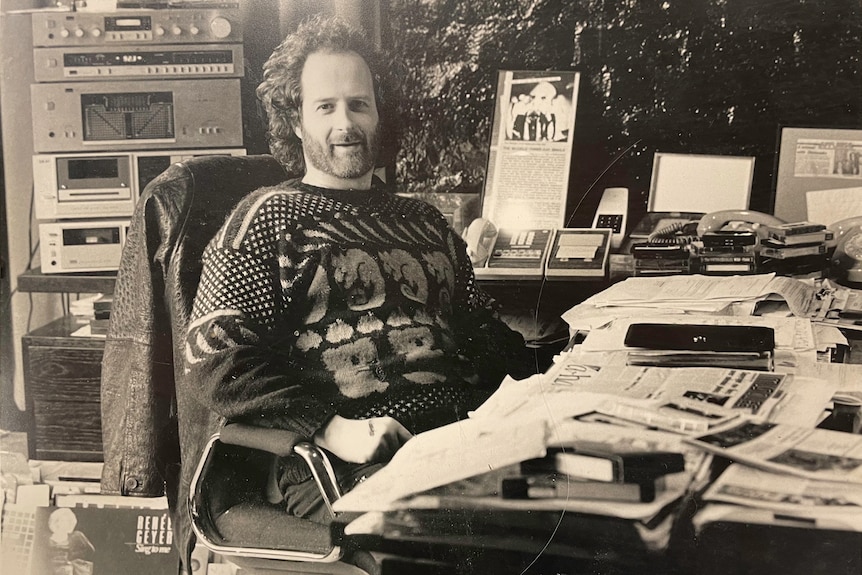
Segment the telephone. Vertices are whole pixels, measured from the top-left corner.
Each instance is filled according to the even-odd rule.
[[[856,216],[833,223],[828,228],[834,233],[835,249],[831,262],[833,273],[838,281],[856,284],[862,283],[862,216]]]
[[[767,237],[767,227],[783,224],[783,220],[768,214],[749,210],[722,210],[706,214],[686,213],[669,213],[650,212],[644,222],[653,225],[648,232],[639,234],[633,233],[632,238],[640,236],[652,245],[686,245],[710,232],[753,231],[762,239]]]
[[[769,214],[748,210],[721,210],[704,215],[699,221],[696,232],[698,237],[702,237],[705,233],[726,230],[744,230],[757,232],[758,236],[764,240],[767,236],[767,226],[776,226],[786,223],[782,220]]]
[[[471,262],[475,268],[479,268],[484,267],[490,256],[492,247],[495,239],[498,233],[496,226],[489,220],[484,218],[476,218],[465,229],[462,236],[466,243],[468,256]]]
[[[612,187],[604,190],[592,224],[592,228],[612,228],[612,241],[611,246],[615,249],[619,249],[623,241],[626,229],[628,205],[628,188]]]

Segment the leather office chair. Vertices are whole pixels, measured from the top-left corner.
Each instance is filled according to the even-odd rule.
[[[229,426],[212,435],[222,425],[219,417],[196,400],[197,388],[183,377],[182,358],[188,321],[200,278],[202,252],[238,201],[252,190],[284,181],[289,176],[273,157],[265,156],[202,156],[170,166],[147,186],[136,206],[118,274],[102,369],[102,410],[105,459],[102,482],[102,492],[142,496],[167,496],[174,520],[175,538],[188,558],[196,535],[201,541],[246,567],[323,572],[308,565],[309,561],[342,573],[365,573],[350,565],[339,563],[344,551],[330,543],[329,528],[291,516],[266,500],[265,481],[275,456],[260,449],[283,455],[296,451],[311,463],[325,495],[332,501],[339,494],[319,450],[289,432]],[[194,478],[197,491],[190,489]]]

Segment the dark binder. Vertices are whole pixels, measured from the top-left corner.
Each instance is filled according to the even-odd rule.
[[[774,331],[771,327],[759,326],[641,323],[634,323],[629,326],[624,342],[626,346],[646,349],[715,352],[773,352],[775,345]]]

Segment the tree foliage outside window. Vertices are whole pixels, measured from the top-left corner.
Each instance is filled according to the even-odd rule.
[[[575,131],[575,145],[569,203],[593,190],[613,185],[627,185],[645,202],[654,151],[757,156],[752,208],[769,211],[775,150],[779,125],[830,126],[859,124],[862,113],[862,9],[858,0],[464,0],[389,0],[390,46],[404,62],[404,126],[395,175],[407,191],[480,191],[486,162],[497,70],[579,70],[582,76]]]

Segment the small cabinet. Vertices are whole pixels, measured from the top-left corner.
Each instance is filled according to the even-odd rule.
[[[104,338],[71,336],[73,332],[86,325],[87,321],[68,316],[56,320],[23,336],[22,343],[24,366],[25,395],[30,416],[29,455],[31,459],[44,459],[86,461],[102,461],[102,441],[100,403],[101,362],[104,349]]]

